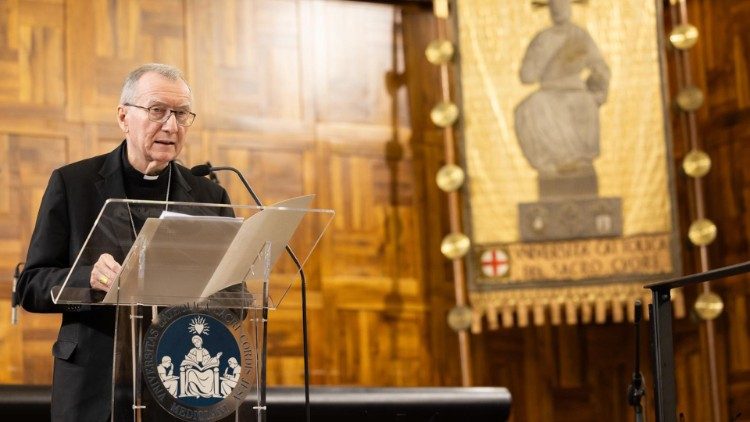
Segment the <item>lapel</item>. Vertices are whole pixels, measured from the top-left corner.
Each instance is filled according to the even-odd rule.
[[[107,199],[126,199],[121,159],[122,151],[125,141],[121,145],[106,156],[103,164],[98,172],[100,179],[94,184],[98,194],[101,208]],[[117,244],[121,255],[117,256],[117,252],[113,251],[118,262],[122,262],[133,243],[133,236],[128,209],[123,205],[117,203],[117,207],[110,208],[100,222],[100,228],[107,236],[112,238],[112,242]]]
[[[114,198],[121,199],[126,197],[124,186],[121,158],[122,151],[125,141],[121,145],[106,156],[104,163],[99,170],[100,179],[95,184],[97,190],[100,196],[102,203],[108,199]]]
[[[173,162],[169,164],[172,166],[173,176],[171,187],[171,191],[169,200],[173,202],[196,202],[192,192],[192,188],[184,177],[180,168],[180,166]]]

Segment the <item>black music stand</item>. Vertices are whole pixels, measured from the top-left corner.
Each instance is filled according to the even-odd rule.
[[[643,287],[652,290],[652,305],[649,305],[651,318],[651,341],[652,363],[654,375],[654,392],[656,417],[658,422],[677,422],[676,405],[676,394],[672,321],[672,306],[670,298],[670,290],[677,288],[750,272],[750,261],[743,263],[737,264],[705,272],[648,284]]]

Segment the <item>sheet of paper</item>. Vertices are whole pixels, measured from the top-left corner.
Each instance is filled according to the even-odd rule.
[[[267,240],[271,242],[270,261],[272,267],[285,248],[307,211],[315,195],[307,195],[288,199],[272,205],[246,219],[214,274],[207,284],[202,296],[204,298],[235,284],[256,278],[262,278],[264,265],[263,258],[259,256]]]
[[[119,290],[113,288],[105,297],[105,303],[123,303],[155,305],[170,305],[186,303],[200,298],[207,282],[215,271],[242,225],[242,220],[231,218],[208,219],[202,216],[158,219],[148,219],[124,262],[119,278]]]
[[[199,300],[238,283],[263,277],[264,264],[259,254],[267,241],[271,242],[271,267],[276,262],[307,212],[315,195],[309,195],[286,200],[265,208],[244,221],[233,217],[180,216],[168,214],[159,219],[151,218],[147,219],[137,239],[123,263],[123,269],[117,279],[120,283],[120,290],[113,289],[105,296],[103,303],[121,303],[153,305],[174,305]]]
[[[118,286],[122,279],[126,280],[136,275],[138,270],[138,257],[139,253],[150,240],[158,229],[161,223],[159,219],[151,218],[147,218],[140,232],[138,237],[129,251],[123,262],[122,270],[113,281],[112,286]],[[117,303],[117,289],[111,288],[105,296],[102,303]]]

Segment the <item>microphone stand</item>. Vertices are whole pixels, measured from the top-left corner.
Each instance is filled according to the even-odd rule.
[[[632,380],[627,390],[627,396],[628,404],[634,408],[636,422],[643,422],[644,418],[643,409],[641,403],[641,399],[645,394],[645,389],[643,386],[643,377],[640,371],[640,339],[639,328],[642,317],[642,302],[636,299],[635,304],[635,322],[634,320],[636,337],[635,348],[635,367]]]
[[[303,348],[304,383],[305,403],[305,421],[310,422],[309,380],[308,338],[307,317],[306,278],[301,265],[296,255],[287,244],[285,249],[299,270],[301,285]],[[248,192],[249,192],[255,203],[260,207],[264,206],[259,198],[241,173],[236,168],[225,166],[218,166],[214,167],[209,167],[210,172],[217,171],[226,170],[234,172],[239,178]],[[264,349],[263,353],[265,353],[265,348],[267,320],[267,307],[263,308],[263,327]],[[264,358],[264,366],[262,370],[262,381],[265,385],[265,375],[266,371]]]

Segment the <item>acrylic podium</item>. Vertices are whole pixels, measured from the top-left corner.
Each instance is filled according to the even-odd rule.
[[[310,209],[312,196],[291,199],[266,207],[117,199],[106,202],[63,284],[52,291],[54,303],[63,305],[116,307],[116,324],[112,327],[114,343],[111,399],[112,421],[184,420],[197,421],[265,419],[265,393],[266,327],[268,311],[277,308],[297,278],[299,269],[288,254],[287,247],[295,254],[300,264],[304,264],[333,217],[333,210]],[[102,254],[111,254],[123,267],[108,292],[92,289],[89,283],[93,266]],[[239,415],[238,406],[252,402],[252,414]]]

